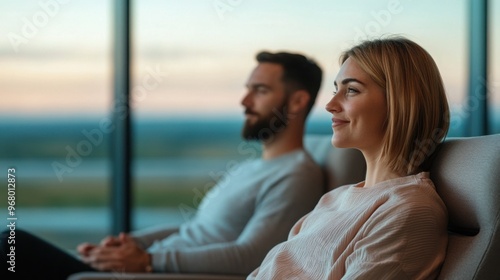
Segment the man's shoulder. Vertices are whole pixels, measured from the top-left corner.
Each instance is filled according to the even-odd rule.
[[[277,158],[270,160],[254,159],[243,162],[237,168],[238,172],[234,172],[233,176],[239,173],[241,178],[245,178],[254,182],[260,181],[263,185],[273,185],[279,182],[302,181],[305,179],[312,184],[317,184],[321,185],[323,180],[324,175],[321,168],[305,150],[295,150],[295,151],[285,154]]]
[[[289,163],[291,168],[293,168],[295,172],[320,172],[320,174],[322,169],[321,167],[306,150],[302,150],[298,153],[295,161],[290,161]]]

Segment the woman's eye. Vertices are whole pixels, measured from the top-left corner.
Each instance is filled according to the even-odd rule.
[[[350,94],[351,95],[359,93],[359,91],[357,89],[349,87],[346,92],[346,94]]]

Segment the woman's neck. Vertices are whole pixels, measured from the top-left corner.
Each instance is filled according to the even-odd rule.
[[[370,187],[376,184],[384,181],[406,176],[403,174],[398,174],[395,170],[389,169],[387,163],[384,162],[384,160],[377,157],[370,157],[365,155],[366,165],[367,163],[367,168],[364,187]]]

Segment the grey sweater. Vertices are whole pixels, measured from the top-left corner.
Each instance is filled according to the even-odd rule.
[[[207,193],[193,218],[177,228],[155,228],[133,233],[134,238],[138,244],[152,255],[153,270],[160,272],[247,274],[260,265],[267,252],[275,245],[286,240],[289,232],[296,221],[313,209],[319,199],[324,192],[323,174],[320,168],[304,150],[298,150],[268,161],[261,159],[241,163],[238,167],[233,169],[214,187]]]

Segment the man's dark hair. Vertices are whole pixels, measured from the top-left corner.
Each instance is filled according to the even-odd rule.
[[[283,68],[283,75],[282,79],[288,91],[305,90],[309,93],[310,99],[306,115],[310,112],[315,102],[322,80],[322,69],[311,59],[309,59],[303,55],[283,52],[273,53],[264,51],[257,54],[256,59],[259,63],[275,63],[281,65]]]

